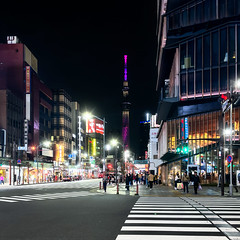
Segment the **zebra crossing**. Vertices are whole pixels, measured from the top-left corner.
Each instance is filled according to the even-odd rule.
[[[94,179],[92,180],[84,180],[72,182],[64,182],[48,183],[42,184],[24,185],[6,186],[2,187],[2,189],[0,185],[0,191],[4,191],[6,190],[15,188],[20,189],[33,189],[37,190],[54,189],[80,189],[78,188],[85,189],[94,189],[99,187],[99,182],[102,181],[98,179]]]
[[[178,197],[140,197],[133,207],[122,227],[120,233],[115,240],[128,240],[132,239],[145,240],[165,239],[168,240],[172,239],[185,240],[191,239],[212,240],[220,240],[231,239],[236,240],[240,239],[240,200],[232,198],[220,198],[216,197],[210,198],[198,198]]]
[[[92,193],[88,191],[74,191],[72,192],[51,193],[41,194],[21,195],[16,195],[12,196],[0,197],[0,202],[3,203],[3,202],[8,203],[26,202],[37,201],[49,200],[64,199],[75,198],[80,197],[84,197],[97,195],[101,195],[101,193]]]

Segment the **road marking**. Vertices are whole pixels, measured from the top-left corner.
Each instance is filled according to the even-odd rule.
[[[227,240],[228,238],[224,236],[198,236],[180,235],[117,235],[119,236],[115,239],[118,240],[131,240],[135,239],[140,240],[161,240],[159,239],[168,240],[206,240]]]

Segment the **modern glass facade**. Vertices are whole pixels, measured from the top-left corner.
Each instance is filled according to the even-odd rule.
[[[180,96],[183,98],[189,98],[213,95],[218,95],[221,93],[225,93],[230,90],[230,82],[235,83],[240,77],[240,24],[229,24],[193,38],[181,43],[179,46],[180,50]]]
[[[211,21],[218,19],[223,19],[223,18],[236,16],[240,14],[240,0],[195,0],[197,1],[192,1],[188,4],[184,5],[181,7],[168,13],[167,14],[167,23],[168,31],[199,24]]]
[[[220,168],[219,153],[219,144],[220,138],[219,125],[219,121],[222,116],[221,111],[216,111],[207,113],[190,116],[187,116],[183,118],[174,119],[167,122],[167,130],[168,152],[177,153],[180,148],[179,156],[183,153],[183,149],[185,146],[188,150],[185,157],[182,156],[181,160],[174,163],[169,164],[169,172],[173,166],[179,172],[185,172],[187,168],[187,165],[198,165],[201,173],[202,180],[208,182],[217,182]],[[240,107],[238,107],[233,109],[233,151],[234,155],[233,159],[233,170],[236,170],[240,168],[239,160],[240,154],[238,149],[239,133]],[[229,112],[226,112],[224,117],[225,129],[229,128],[230,119]],[[225,156],[229,155],[229,136],[225,136]],[[229,167],[226,160],[225,166],[227,174],[229,171]]]

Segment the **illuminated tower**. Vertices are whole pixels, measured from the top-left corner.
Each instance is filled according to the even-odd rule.
[[[124,149],[125,150],[129,149],[129,115],[130,105],[131,105],[129,101],[129,89],[127,75],[127,55],[124,55],[124,73],[123,90],[123,94],[122,113],[122,137]]]

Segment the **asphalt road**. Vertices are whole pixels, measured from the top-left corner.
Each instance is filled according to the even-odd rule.
[[[94,181],[90,180],[85,185],[79,186],[83,183],[61,183],[50,186],[44,185],[20,187],[1,189],[0,194],[0,239],[20,239],[29,240],[39,239],[43,240],[48,239],[54,240],[69,239],[93,240],[97,239],[112,240],[116,239],[119,232],[131,209],[138,198],[134,196],[108,195],[94,191]]]

